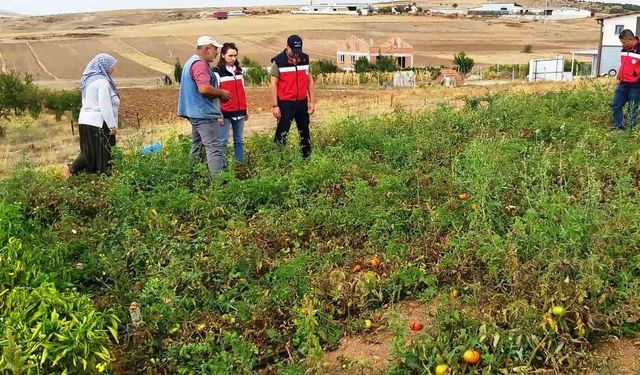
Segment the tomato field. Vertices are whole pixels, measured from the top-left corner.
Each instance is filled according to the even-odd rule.
[[[247,138],[247,163],[241,168],[231,168],[211,182],[205,165],[189,163],[189,138],[167,139],[161,153],[148,155],[120,150],[110,177],[78,176],[66,181],[51,173],[22,166],[0,181],[0,374],[50,374],[294,374],[319,373],[323,353],[336,347],[342,335],[362,333],[374,327],[393,330],[392,359],[386,374],[584,374],[599,367],[591,359],[594,346],[609,335],[633,335],[640,330],[640,209],[640,144],[637,132],[609,132],[611,89],[586,83],[582,87],[538,94],[491,94],[467,99],[463,109],[441,106],[436,111],[414,114],[397,107],[393,113],[366,119],[339,118],[313,131],[313,156],[304,161],[295,143],[280,149],[272,144],[270,133]],[[405,299],[436,306],[434,324],[387,327],[376,311]]]

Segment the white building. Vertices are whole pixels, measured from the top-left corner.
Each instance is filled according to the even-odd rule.
[[[431,14],[450,15],[466,15],[468,14],[468,10],[467,8],[451,7],[430,7],[426,10]]]
[[[471,8],[467,11],[469,15],[504,15],[523,14],[525,9],[524,7],[516,3],[485,3],[480,7],[475,8]]]
[[[617,74],[620,62],[621,43],[619,39],[620,32],[625,29],[629,29],[637,35],[640,33],[640,11],[623,15],[615,15],[604,17],[596,18],[601,27],[600,41],[598,50],[597,71],[598,75],[608,74],[613,76]]]
[[[335,15],[339,14],[344,15],[368,15],[371,9],[370,4],[360,3],[338,3],[334,2],[330,3],[324,2],[318,2],[315,4],[311,0],[311,4],[300,8],[291,12],[293,14],[326,14]]]
[[[552,12],[549,16],[553,19],[569,19],[588,18],[593,16],[593,11],[589,10],[574,8],[556,8],[545,10],[548,12],[549,10]]]
[[[574,19],[589,18],[594,14],[589,10],[574,8],[526,8],[523,14],[512,15],[514,14],[500,16],[503,18],[507,18],[529,20],[534,20],[557,21]]]

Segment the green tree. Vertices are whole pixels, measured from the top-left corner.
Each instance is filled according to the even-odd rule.
[[[56,120],[60,121],[65,112],[70,112],[73,120],[77,121],[82,103],[81,92],[78,90],[73,90],[69,91],[48,92],[44,97],[45,107],[55,113]]]
[[[14,70],[8,73],[0,74],[0,117],[6,117],[12,113],[17,116],[23,114],[28,108],[31,109],[35,103],[39,101],[39,90],[33,83],[30,75],[26,75],[22,76]]]
[[[314,77],[320,74],[336,73],[340,70],[338,66],[333,61],[329,60],[315,60],[310,62],[310,68],[311,72]]]
[[[372,65],[366,57],[362,56],[362,57],[358,58],[355,63],[354,65],[354,69],[356,73],[364,73],[372,71],[373,69]]]
[[[179,59],[176,59],[176,62],[174,66],[174,80],[179,83],[181,82],[181,79],[183,67]]]
[[[384,72],[392,72],[397,70],[397,67],[393,58],[394,57],[388,56],[384,56],[378,55],[374,68],[374,70]]]
[[[454,65],[457,66],[459,72],[465,74],[466,74],[471,71],[474,65],[474,60],[471,58],[466,56],[465,52],[460,52],[456,54],[454,54]]]

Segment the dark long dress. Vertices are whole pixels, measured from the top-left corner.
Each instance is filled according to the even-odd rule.
[[[83,171],[91,173],[108,173],[111,166],[112,154],[110,149],[116,145],[116,136],[110,134],[110,130],[104,122],[102,128],[89,125],[79,124],[80,149],[81,151],[79,155],[70,167],[71,174],[74,174]]]

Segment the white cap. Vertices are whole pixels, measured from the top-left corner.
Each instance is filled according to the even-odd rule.
[[[198,38],[196,45],[196,47],[206,46],[208,45],[212,45],[220,49],[223,45],[217,41],[217,40],[210,36],[202,36]]]

